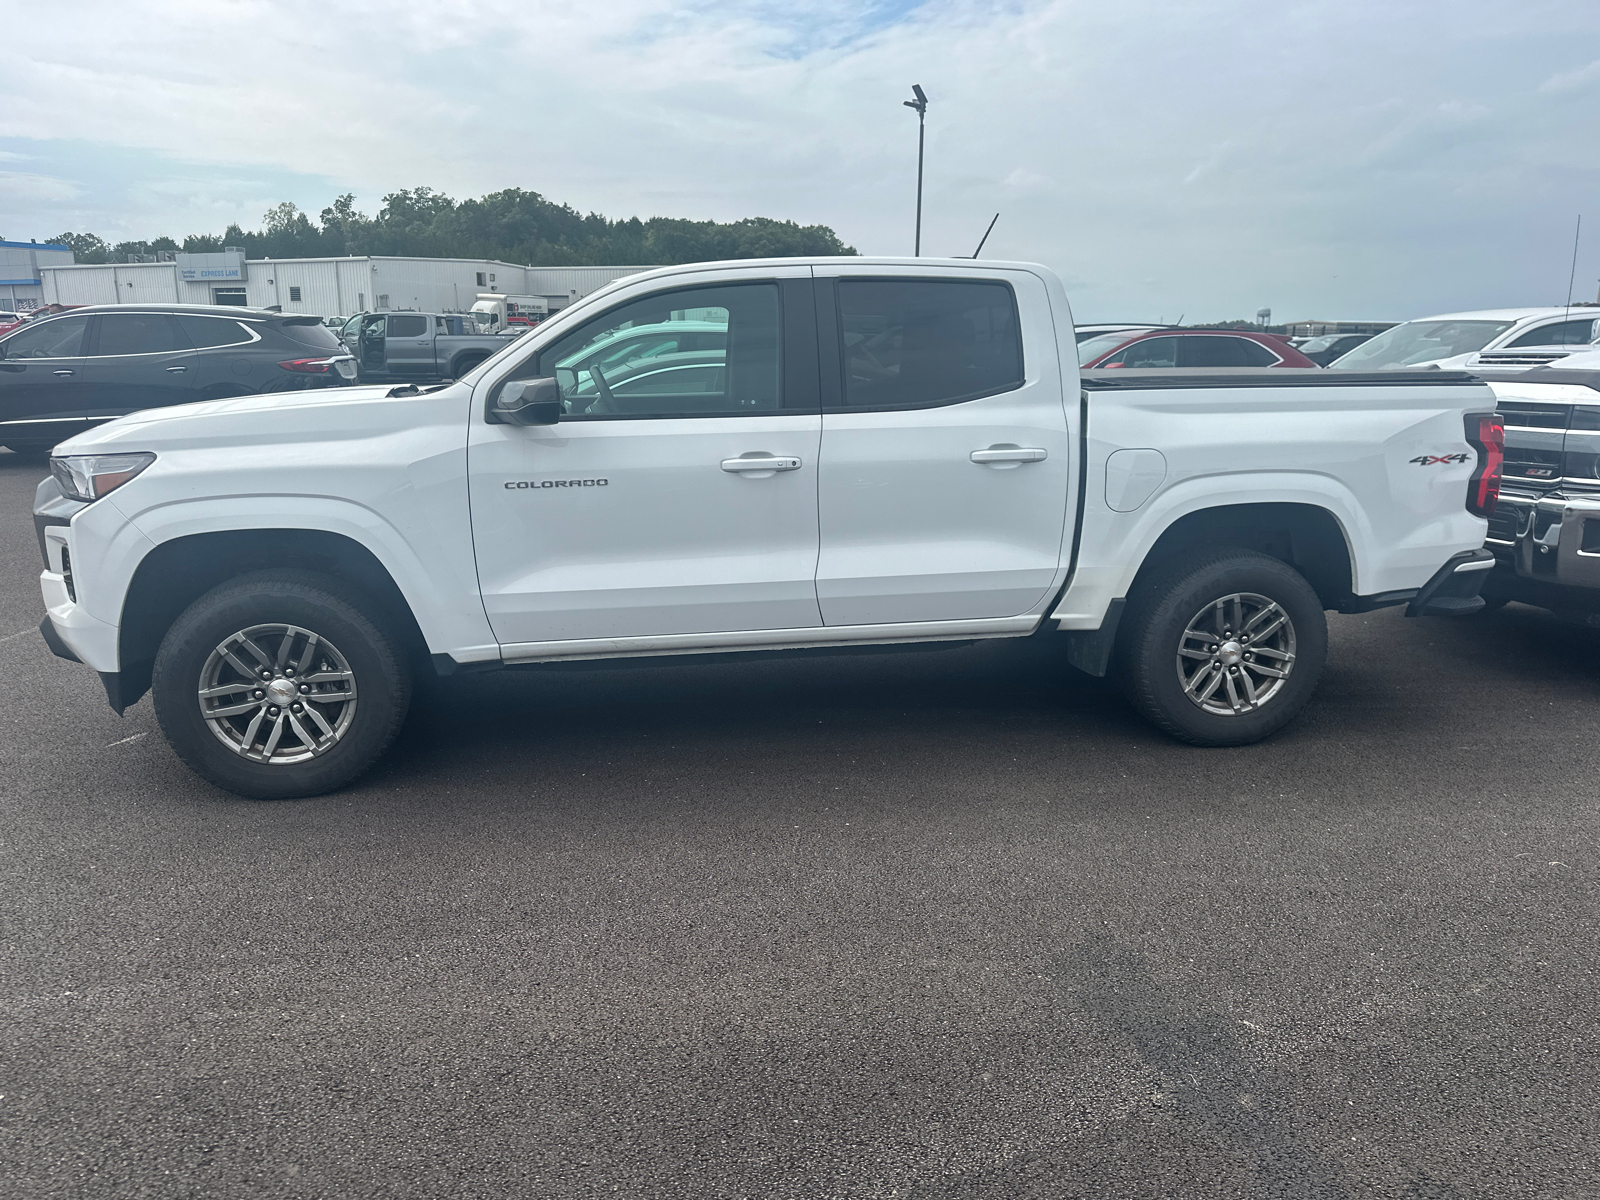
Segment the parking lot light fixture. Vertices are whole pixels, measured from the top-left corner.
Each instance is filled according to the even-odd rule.
[[[927,97],[919,84],[912,84],[914,99],[903,102],[904,106],[912,108],[918,113],[919,122],[917,184],[914,256],[920,257],[920,233],[922,210],[923,164],[925,137],[925,115],[928,104]]]

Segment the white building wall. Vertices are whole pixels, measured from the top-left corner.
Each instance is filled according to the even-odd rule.
[[[119,302],[118,283],[112,266],[90,266],[41,269],[45,302],[67,305],[106,304]]]
[[[66,304],[100,304],[156,301],[215,304],[214,288],[244,287],[250,307],[280,306],[284,311],[326,316],[347,315],[381,308],[447,312],[469,311],[479,292],[546,297],[556,309],[586,295],[614,279],[652,268],[639,266],[538,268],[490,260],[378,257],[248,260],[244,283],[184,282],[173,263],[89,265],[41,268],[44,301]],[[290,299],[293,286],[301,288],[299,301]],[[485,284],[476,283],[481,272]]]
[[[553,306],[559,307],[586,296],[613,280],[655,268],[648,266],[587,266],[583,267],[526,267],[527,294],[545,296],[554,302]]]

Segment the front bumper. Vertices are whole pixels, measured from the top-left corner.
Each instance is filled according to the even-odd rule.
[[[1522,579],[1563,587],[1600,589],[1600,498],[1544,497],[1536,500],[1508,499],[1502,495],[1499,525],[1506,540],[1491,540],[1508,566]]]

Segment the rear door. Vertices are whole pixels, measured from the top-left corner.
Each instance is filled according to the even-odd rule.
[[[196,353],[175,316],[159,312],[106,313],[91,318],[88,353],[84,368],[86,416],[115,416],[138,410],[182,403],[197,397]]]
[[[817,269],[824,409],[819,497],[821,548],[816,588],[825,625],[868,625],[1008,617],[1026,613],[1045,598],[1061,562],[1070,477],[1068,424],[1048,295],[1041,280],[1027,272],[942,273],[936,268],[894,273],[844,266]]]
[[[431,315],[418,313],[389,313],[387,319],[387,333],[385,343],[385,352],[388,372],[395,375],[421,376],[437,374],[439,369],[435,361],[433,324]]]

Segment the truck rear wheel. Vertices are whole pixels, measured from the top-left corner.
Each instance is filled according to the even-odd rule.
[[[362,612],[358,601],[330,577],[299,570],[269,570],[236,577],[198,598],[176,621],[163,640],[154,664],[152,689],[157,718],[168,741],[187,765],[220,788],[254,799],[283,799],[312,796],[343,786],[367,770],[390,745],[406,715],[411,691],[407,662],[390,637]]]
[[[1176,738],[1199,746],[1233,746],[1259,742],[1298,715],[1316,688],[1326,658],[1327,632],[1322,602],[1303,576],[1278,558],[1240,549],[1216,546],[1166,563],[1132,599],[1119,635],[1122,680],[1132,702],[1156,726]]]

